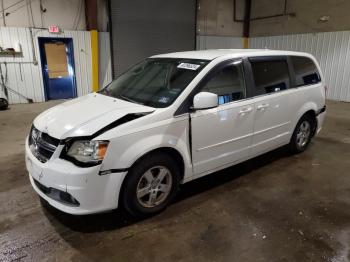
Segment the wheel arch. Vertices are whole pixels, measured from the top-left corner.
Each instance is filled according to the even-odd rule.
[[[180,168],[180,181],[183,180],[185,172],[185,164],[184,159],[180,152],[176,149],[171,147],[169,147],[163,146],[165,147],[161,147],[153,149],[145,153],[135,160],[129,168],[128,167],[129,170],[139,163],[141,161],[147,157],[153,154],[160,153],[166,154],[170,156],[179,164]],[[125,187],[125,184],[127,180],[129,173],[129,171],[124,178],[120,187],[118,201],[118,206],[120,206],[121,197],[123,196],[123,191]]]
[[[312,126],[312,138],[315,134],[317,129],[317,116],[315,111],[313,110],[309,110],[303,114],[302,117],[306,116],[304,115],[309,115],[313,121]]]
[[[183,180],[185,168],[185,164],[184,159],[180,152],[176,149],[172,147],[159,147],[161,148],[156,148],[149,151],[145,153],[135,160],[132,164],[129,169],[136,165],[137,164],[145,158],[153,154],[159,153],[163,153],[168,155],[173,158],[180,167],[181,180],[182,178]]]
[[[314,121],[314,129],[317,128],[317,124],[316,113],[318,109],[317,104],[313,102],[309,102],[307,103],[306,103],[298,110],[296,115],[292,124],[293,129],[293,133],[300,119],[305,115],[310,115]]]
[[[307,115],[310,116],[313,121],[312,125],[312,138],[315,134],[317,129],[317,119],[316,110],[310,108],[298,117],[294,124],[293,132],[294,132],[297,126],[297,125],[302,118]]]

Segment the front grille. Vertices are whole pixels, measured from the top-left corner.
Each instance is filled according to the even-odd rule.
[[[59,139],[54,138],[50,136],[46,133],[41,133],[42,140],[47,142],[48,143],[57,147],[59,145],[60,141]]]
[[[60,142],[60,140],[50,136],[46,133],[44,133],[40,131],[33,126],[32,127],[29,136],[29,146],[31,151],[37,159],[43,163],[47,162],[52,156]]]

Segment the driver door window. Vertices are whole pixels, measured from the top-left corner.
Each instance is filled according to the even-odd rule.
[[[238,61],[233,64],[228,65],[223,68],[212,76],[204,86],[201,91],[209,92],[214,93],[218,95],[218,101],[219,105],[239,100],[246,98],[246,85],[245,85],[243,69],[241,61]]]

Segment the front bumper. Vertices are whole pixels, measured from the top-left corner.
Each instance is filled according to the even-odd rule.
[[[102,165],[85,168],[78,167],[68,161],[59,158],[59,154],[62,148],[58,147],[56,151],[53,155],[50,160],[45,163],[40,162],[31,152],[28,145],[28,141],[26,141],[25,152],[25,160],[31,184],[35,191],[52,206],[66,213],[77,215],[89,214],[101,212],[117,208],[120,188],[123,180],[127,172],[113,173],[106,175],[100,176],[99,173]],[[57,191],[59,195],[68,196],[77,201],[65,201],[57,196]],[[51,190],[45,190],[46,188]]]

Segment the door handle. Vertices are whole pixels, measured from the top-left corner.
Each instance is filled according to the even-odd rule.
[[[244,114],[248,113],[252,111],[252,107],[246,107],[248,108],[241,109],[239,112],[239,114]]]
[[[269,104],[267,103],[263,104],[258,105],[257,110],[264,110],[264,109],[269,107]]]

